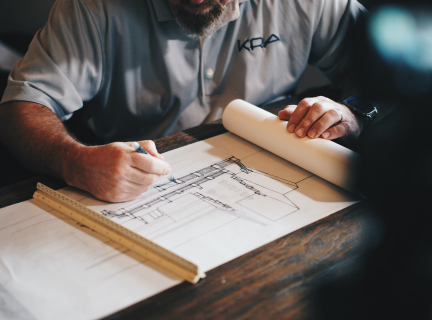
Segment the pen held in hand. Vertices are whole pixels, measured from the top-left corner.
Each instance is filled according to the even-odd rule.
[[[151,156],[138,142],[132,142],[132,146],[137,152],[150,155]],[[172,173],[169,174],[165,176],[168,180],[172,182],[177,183],[177,182],[174,176],[173,176]]]

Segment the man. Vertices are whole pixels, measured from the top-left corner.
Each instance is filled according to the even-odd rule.
[[[170,167],[157,152],[153,142],[147,140],[220,118],[224,107],[233,99],[240,98],[257,105],[282,97],[294,89],[308,62],[317,66],[335,84],[343,83],[349,72],[352,26],[363,7],[353,0],[58,0],[53,8],[47,25],[36,34],[25,57],[12,71],[0,108],[0,139],[26,165],[33,169],[62,178],[70,185],[86,190],[102,200],[125,201],[133,199],[143,192],[162,175],[169,174]],[[290,106],[279,114],[282,119],[289,119],[288,130],[302,137],[333,139],[345,135],[359,135],[360,125],[351,111],[343,105],[322,97],[303,100],[298,106]],[[85,146],[69,135],[62,123],[84,105],[85,119],[97,136],[107,142],[137,140],[153,157],[135,152],[130,143],[116,142],[101,146]]]

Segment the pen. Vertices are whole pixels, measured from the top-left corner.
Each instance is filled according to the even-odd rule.
[[[132,142],[132,146],[137,152],[149,155],[152,156],[137,142]],[[172,173],[171,173],[166,176],[165,176],[168,180],[172,182],[177,183],[177,182]]]

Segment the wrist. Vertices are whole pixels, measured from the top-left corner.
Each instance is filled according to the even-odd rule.
[[[357,121],[359,128],[361,132],[369,125],[369,119],[358,114],[354,112],[352,112]]]
[[[72,139],[67,143],[62,144],[61,153],[61,158],[59,162],[59,173],[61,178],[69,185],[78,187],[77,180],[79,176],[79,172],[82,172],[82,167],[85,162],[83,160],[90,147],[84,145]]]
[[[344,105],[350,109],[356,117],[358,121],[363,127],[362,130],[369,125],[373,120],[378,113],[376,107],[372,104],[365,100],[355,96],[351,96],[341,102]]]

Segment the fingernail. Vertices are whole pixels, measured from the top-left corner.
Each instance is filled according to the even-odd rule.
[[[313,128],[314,129],[309,130],[308,135],[310,138],[315,138],[316,132],[317,130]]]
[[[298,135],[299,136],[303,136],[304,132],[305,131],[303,127],[302,127],[300,128],[296,131],[297,136]]]
[[[324,132],[322,135],[323,138],[326,139],[330,136],[330,132]]]
[[[283,119],[283,113],[281,116],[281,114],[283,110],[281,110],[278,112],[278,116],[282,121]]]
[[[288,127],[288,131],[291,133],[293,133],[295,130],[295,126],[296,125],[292,124]]]

